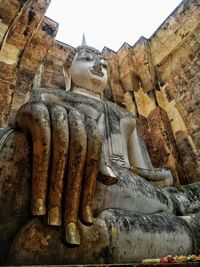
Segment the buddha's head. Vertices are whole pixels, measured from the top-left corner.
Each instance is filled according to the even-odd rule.
[[[85,90],[89,93],[101,94],[104,90],[106,86],[107,80],[107,60],[103,57],[102,53],[95,49],[86,45],[85,41],[83,41],[81,46],[75,49],[70,55],[65,65],[64,72],[65,78],[69,79],[67,84],[66,82],[66,90],[72,90],[75,88],[81,88]]]

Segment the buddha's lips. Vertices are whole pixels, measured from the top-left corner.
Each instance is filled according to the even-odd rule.
[[[102,68],[99,66],[95,66],[91,68],[90,71],[91,73],[100,77],[103,77],[104,75],[102,71]]]

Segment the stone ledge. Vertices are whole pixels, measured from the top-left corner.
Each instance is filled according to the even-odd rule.
[[[123,266],[128,267],[163,267],[167,266],[178,267],[198,267],[200,266],[200,262],[186,262],[182,263],[175,263],[157,264],[158,263],[152,264],[133,263],[115,264],[93,264],[67,265],[27,265],[29,266],[25,265],[23,266],[21,265],[20,267],[125,267]],[[11,267],[19,267],[19,266],[8,265]],[[1,267],[9,267],[7,266],[0,266]]]

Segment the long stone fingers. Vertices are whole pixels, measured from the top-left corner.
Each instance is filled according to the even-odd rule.
[[[32,215],[46,215],[46,199],[48,184],[48,171],[51,148],[51,137],[50,122],[49,113],[47,107],[42,103],[34,103],[28,102],[21,107],[17,113],[16,118],[16,122],[19,127],[30,134],[32,141],[33,156],[32,167],[32,186],[31,209]]]
[[[67,166],[67,174],[65,186],[65,192],[64,215],[65,239],[68,244],[75,245],[80,245],[80,239],[78,225],[78,214],[80,202],[81,187],[83,174],[84,170],[86,153],[87,141],[85,126],[84,118],[79,112],[75,110],[71,110],[68,115],[69,121],[69,131],[70,135],[69,150],[69,156]]]
[[[49,109],[51,121],[51,145],[52,149],[50,165],[51,169],[50,176],[49,190],[48,199],[48,224],[57,226],[61,225],[62,211],[62,201],[63,191],[64,177],[67,159],[69,142],[68,116],[66,111],[64,107],[60,106],[54,104],[53,106],[49,106]]]
[[[93,217],[92,204],[93,196],[95,188],[97,176],[99,169],[99,165],[101,150],[101,136],[96,124],[94,120],[87,118],[86,122],[87,140],[87,147],[86,162],[85,173],[83,183],[83,187],[81,200],[80,211],[80,218],[83,223],[87,225],[92,225],[93,223]]]

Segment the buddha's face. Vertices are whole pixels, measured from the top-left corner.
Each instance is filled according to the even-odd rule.
[[[99,94],[104,91],[107,81],[107,63],[105,59],[100,53],[96,53],[95,51],[91,51],[88,47],[84,47],[79,50],[76,54],[72,62],[70,69],[71,79],[73,83],[73,85],[86,89],[88,91],[94,92],[98,94]]]

